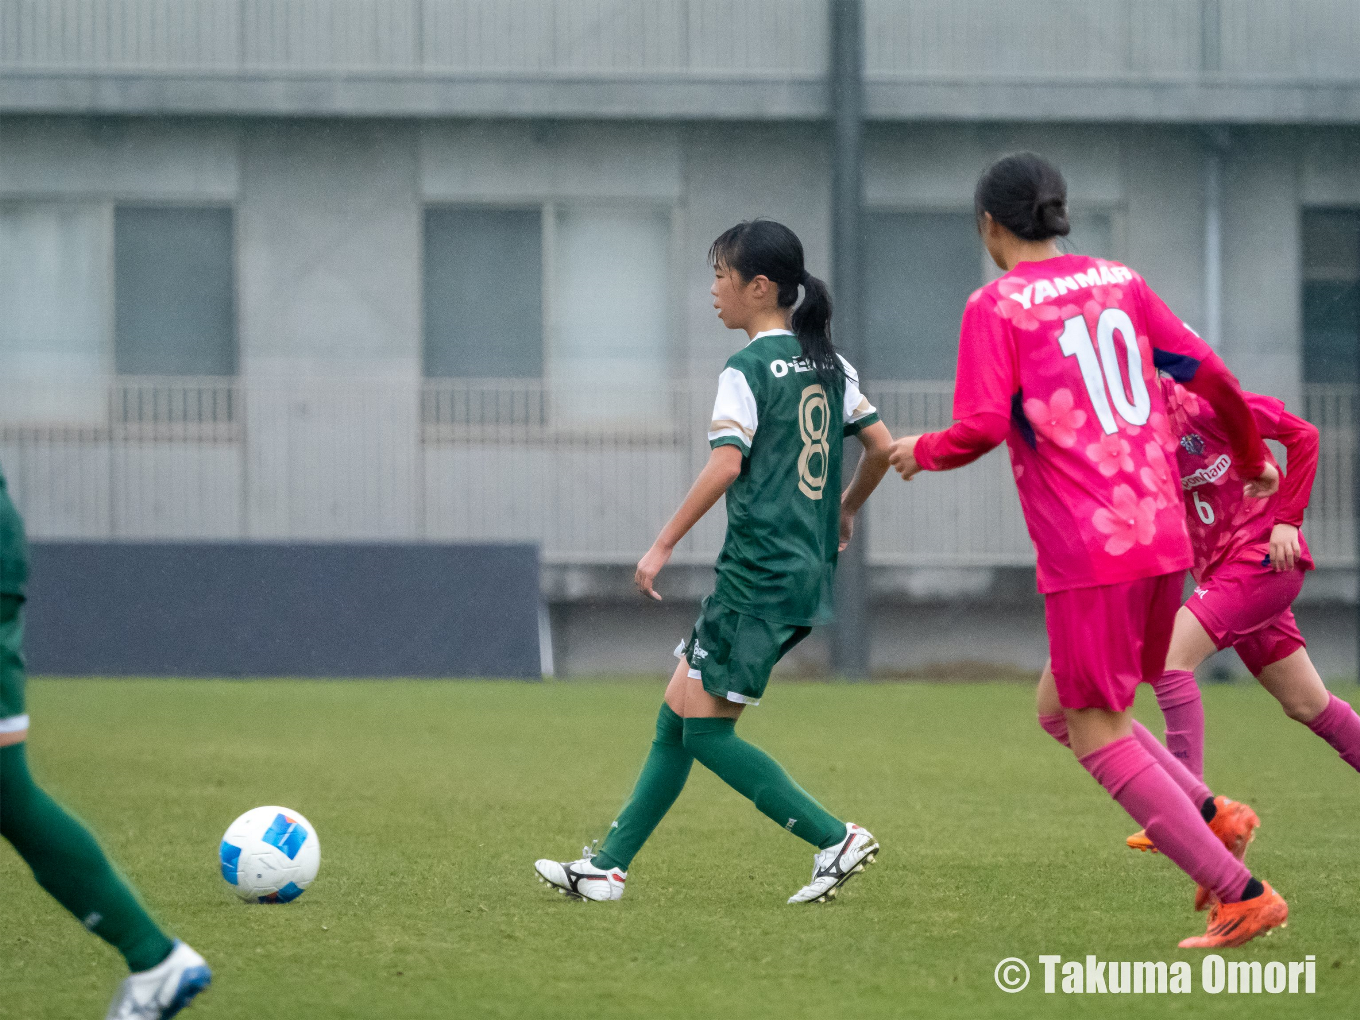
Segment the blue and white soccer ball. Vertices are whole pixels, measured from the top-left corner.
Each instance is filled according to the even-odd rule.
[[[247,812],[239,817],[228,827],[220,846],[221,874],[236,894],[249,903],[287,903],[298,898],[317,876],[320,862],[319,841],[314,827],[298,812],[280,806],[262,806]]]

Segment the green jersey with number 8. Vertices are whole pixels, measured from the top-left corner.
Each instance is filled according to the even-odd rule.
[[[721,376],[709,434],[710,446],[735,445],[743,452],[742,472],[726,492],[727,534],[716,565],[715,599],[734,611],[775,623],[807,627],[829,623],[833,614],[833,584],[839,537],[842,440],[879,420],[876,411],[861,393],[854,369],[841,358],[844,376],[826,385],[803,359],[798,339],[786,329],[762,332],[729,359]]]

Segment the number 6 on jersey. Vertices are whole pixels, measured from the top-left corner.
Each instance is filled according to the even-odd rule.
[[[1210,503],[1202,499],[1198,492],[1192,492],[1192,501],[1198,516],[1204,525],[1213,525],[1215,521],[1215,516],[1214,511]]]
[[[1064,320],[1064,329],[1059,339],[1064,356],[1076,356],[1088,395],[1104,432],[1111,435],[1119,429],[1113,411],[1130,425],[1141,426],[1149,420],[1151,406],[1150,396],[1142,371],[1141,355],[1134,326],[1126,312],[1114,307],[1103,310],[1097,322],[1098,355],[1083,314]],[[1125,347],[1132,403],[1126,393],[1114,341],[1116,332],[1122,337]]]

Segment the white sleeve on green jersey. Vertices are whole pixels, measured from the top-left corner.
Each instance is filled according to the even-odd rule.
[[[845,358],[838,355],[845,372],[846,380],[843,411],[843,424],[854,424],[877,411],[860,391],[858,377],[856,371]]]
[[[736,438],[744,453],[748,453],[758,425],[757,402],[746,377],[738,368],[726,367],[720,376],[717,395],[708,434],[710,445],[722,438]]]

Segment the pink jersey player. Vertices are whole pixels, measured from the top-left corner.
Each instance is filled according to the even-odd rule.
[[[1164,674],[1153,684],[1166,721],[1166,746],[1195,776],[1203,777],[1204,711],[1193,671],[1216,650],[1233,647],[1254,676],[1279,701],[1288,716],[1304,724],[1333,747],[1352,768],[1360,771],[1360,720],[1352,706],[1327,691],[1310,660],[1291,607],[1313,562],[1300,529],[1317,467],[1319,434],[1314,426],[1288,412],[1278,399],[1250,393],[1245,394],[1262,436],[1282,442],[1287,454],[1287,472],[1276,495],[1258,500],[1242,498],[1240,477],[1231,463],[1226,428],[1214,408],[1169,379],[1162,383],[1178,445],[1177,464],[1194,556],[1195,589],[1178,615]],[[1136,835],[1128,841],[1135,849],[1150,849]]]
[[[1061,710],[1048,715],[1044,726],[1070,746],[1082,764],[1216,903],[1206,935],[1181,942],[1183,946],[1237,945],[1284,922],[1288,909],[1280,896],[1248,872],[1235,850],[1249,815],[1191,799],[1204,785],[1128,714],[1138,684],[1161,678],[1191,551],[1174,460],[1176,443],[1157,370],[1171,376],[1215,409],[1224,424],[1234,466],[1253,495],[1270,494],[1279,482],[1242,393],[1223,363],[1132,270],[1112,261],[1059,253],[1056,238],[1067,233],[1066,185],[1057,169],[1037,155],[1022,153],[999,160],[984,173],[975,192],[979,229],[988,252],[1005,275],[972,295],[962,316],[953,426],[942,432],[897,441],[891,459],[902,475],[960,467],[1005,440],[1028,529],[1037,552],[1037,581],[1045,600],[1052,669]]]
[[[1194,555],[1192,573],[1200,583],[1229,563],[1241,560],[1280,570],[1285,565],[1269,563],[1271,533],[1276,522],[1300,528],[1317,468],[1318,434],[1316,427],[1288,412],[1282,400],[1253,393],[1244,394],[1262,437],[1279,441],[1286,448],[1288,469],[1277,493],[1264,499],[1245,499],[1240,472],[1232,465],[1231,442],[1227,429],[1213,407],[1168,377],[1160,380],[1176,439],[1177,468]],[[1305,541],[1300,534],[1297,562],[1304,571],[1314,566]]]

